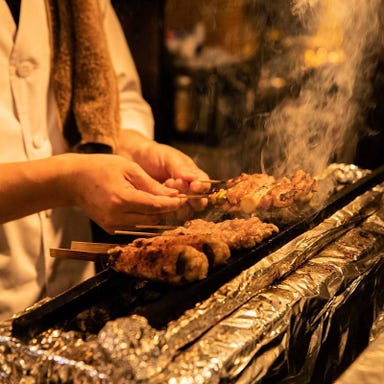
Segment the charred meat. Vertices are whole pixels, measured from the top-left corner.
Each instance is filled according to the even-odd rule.
[[[243,174],[236,178],[228,181],[225,188],[211,194],[210,199],[210,203],[215,206],[219,206],[224,211],[231,213],[242,212],[248,214],[256,214],[265,218],[265,212],[281,208],[285,208],[306,203],[312,198],[313,194],[316,190],[316,181],[307,173],[299,169],[291,178],[287,177],[276,179],[272,176],[264,174]],[[262,216],[259,212],[263,212]]]
[[[166,231],[161,235],[150,238],[139,238],[125,246],[119,246],[111,249],[109,259],[111,267],[117,271],[144,278],[174,284],[178,284],[202,279],[206,277],[209,269],[225,264],[231,255],[231,251],[244,248],[251,248],[276,232],[278,232],[278,228],[274,224],[264,223],[256,217],[246,219],[238,219],[226,220],[219,223],[209,222],[201,219],[197,219],[186,222],[185,225]]]
[[[200,280],[206,277],[208,272],[208,259],[204,253],[189,245],[172,244],[168,244],[162,248],[149,244],[143,247],[138,247],[130,244],[130,245],[116,247],[110,250],[110,263],[112,268],[119,272],[127,273],[132,276],[174,284],[179,284],[183,282]]]
[[[278,227],[274,224],[262,222],[258,217],[252,217],[248,219],[237,218],[225,220],[221,222],[217,223],[206,221],[201,219],[197,219],[186,222],[184,226],[180,226],[173,230],[165,231],[163,235],[173,235],[177,236],[184,235],[184,236],[194,234],[201,236],[210,236],[227,244],[231,250],[250,248],[260,243],[265,239],[269,237],[274,233],[279,231]]]

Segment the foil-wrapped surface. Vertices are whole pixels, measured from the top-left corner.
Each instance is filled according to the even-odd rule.
[[[325,179],[330,177],[334,183],[335,189],[342,189],[345,185],[349,185],[366,176],[372,171],[364,169],[362,169],[354,164],[336,163],[333,164],[329,165],[320,177],[321,179]]]
[[[169,323],[164,329],[156,329],[150,326],[146,318],[134,314],[108,322],[97,335],[84,335],[79,332],[49,329],[27,343],[11,337],[11,321],[0,324],[0,383],[168,383],[172,384],[233,382],[244,383],[277,383],[281,382],[314,383],[332,382],[368,344],[374,322],[384,304],[384,185],[379,185],[360,196],[317,226],[294,239],[276,251],[263,258],[221,287],[208,298]]]

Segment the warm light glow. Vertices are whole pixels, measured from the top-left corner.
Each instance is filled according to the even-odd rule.
[[[321,9],[321,14],[319,18],[319,23],[315,35],[308,40],[309,49],[304,52],[304,63],[306,67],[314,68],[329,64],[339,64],[343,62],[345,58],[344,52],[341,48],[344,36],[342,26],[343,20],[344,8],[346,5],[344,1],[336,0],[325,0]]]
[[[319,67],[326,64],[341,64],[345,60],[345,56],[343,50],[335,50],[329,51],[325,48],[322,47],[317,49],[307,49],[304,53],[304,62],[306,67],[314,68]]]

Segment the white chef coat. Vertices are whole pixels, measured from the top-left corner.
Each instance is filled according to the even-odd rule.
[[[21,5],[20,19],[18,29],[5,1],[0,1],[0,163],[34,160],[65,152],[65,145],[60,134],[54,97],[50,81],[50,55],[49,33],[45,0],[24,0]],[[49,248],[69,247],[72,240],[85,241],[90,240],[90,230],[89,221],[79,209],[74,207],[54,209],[32,215],[0,225],[0,319],[8,318],[14,313],[22,310],[45,296],[54,296],[87,278],[93,274],[93,265],[80,261],[58,261],[49,256]],[[117,74],[121,104],[121,119],[123,129],[135,129],[150,137],[153,136],[153,120],[150,108],[141,96],[138,77],[120,25],[109,1],[100,0],[103,16],[103,20],[113,65]]]

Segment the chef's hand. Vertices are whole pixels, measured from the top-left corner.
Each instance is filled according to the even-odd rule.
[[[211,186],[209,183],[199,181],[209,179],[209,177],[203,170],[202,171],[190,157],[173,147],[155,142],[144,137],[138,133],[133,131],[123,131],[120,141],[121,145],[119,149],[120,153],[125,156],[130,156],[150,175],[155,179],[163,182],[165,186],[176,189],[183,194],[200,194],[208,192]],[[185,204],[181,206],[176,216],[178,221],[184,221],[192,216],[194,211],[201,211],[207,206],[207,198],[203,199],[183,199]]]
[[[121,156],[113,155],[94,154],[92,155],[73,155],[79,157],[68,187],[73,196],[74,202],[79,207],[93,220],[107,232],[111,234],[118,229],[126,229],[138,224],[157,224],[168,214],[177,210],[184,202],[177,197],[178,189],[170,188],[160,183],[147,174],[139,165]]]
[[[179,190],[167,187],[150,176],[137,164],[121,156],[100,154],[81,154],[67,153],[37,160],[0,164],[0,223],[17,219],[38,212],[52,208],[77,205],[102,228],[111,234],[117,229],[125,229],[137,224],[156,224],[163,220],[166,215],[177,210],[185,203],[178,196]]]
[[[165,222],[171,224],[180,224],[193,217],[195,213],[204,210],[206,207],[208,202],[208,198],[197,198],[197,195],[202,194],[206,192],[206,185],[202,183],[197,181],[193,181],[189,182],[182,178],[175,178],[177,179],[170,178],[165,181],[164,185],[168,187],[177,189],[181,194],[192,195],[191,198],[186,197],[182,199],[184,203],[175,211],[170,213],[165,216]]]

